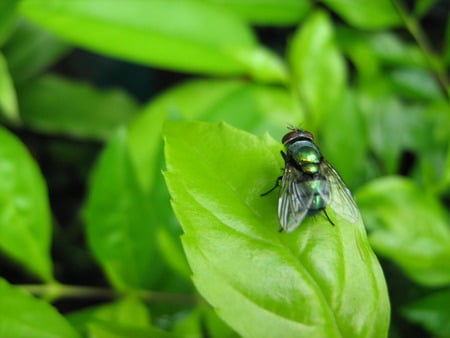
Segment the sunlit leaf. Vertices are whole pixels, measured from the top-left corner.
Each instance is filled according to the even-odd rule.
[[[242,0],[238,1],[218,0],[205,0],[218,5],[237,14],[245,20],[254,24],[272,25],[288,25],[297,24],[304,16],[310,8],[310,2],[307,0]]]
[[[175,212],[185,231],[182,239],[187,258],[193,272],[193,280],[200,293],[216,310],[218,315],[243,337],[386,337],[389,319],[389,305],[386,288],[380,267],[368,244],[362,223],[351,224],[340,218],[330,209],[331,217],[336,219],[336,227],[331,226],[323,215],[308,219],[295,233],[278,233],[279,224],[276,214],[276,196],[263,197],[259,195],[270,187],[282,168],[279,144],[268,136],[256,137],[223,124],[217,125],[197,122],[187,123],[168,123],[165,130],[167,170],[165,174]]]
[[[280,65],[279,59],[272,53],[258,46],[253,32],[240,18],[227,11],[206,2],[175,0],[171,1],[159,0],[148,1],[132,0],[124,2],[115,2],[113,7],[108,0],[78,0],[74,1],[56,0],[24,0],[21,4],[22,11],[28,18],[73,43],[93,51],[130,61],[175,70],[211,74],[239,74],[248,72],[267,81],[279,81],[286,78],[285,70]]]

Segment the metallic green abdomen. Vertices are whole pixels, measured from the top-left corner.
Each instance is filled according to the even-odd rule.
[[[304,186],[304,192],[308,191],[307,198],[312,198],[310,206],[308,209],[308,215],[313,215],[319,212],[324,209],[327,205],[330,199],[331,194],[329,182],[321,175],[316,175],[312,179],[305,181],[300,184]]]

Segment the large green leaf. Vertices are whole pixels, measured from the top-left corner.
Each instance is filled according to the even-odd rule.
[[[359,190],[357,194],[357,199],[370,230],[370,241],[377,253],[394,261],[416,282],[429,286],[442,286],[450,284],[450,232],[447,219],[442,207],[435,197],[427,194],[418,187],[409,179],[397,177],[387,177],[373,181]]]
[[[72,338],[80,337],[72,327],[71,327],[63,316],[59,314],[57,310],[47,303],[41,300],[36,299],[24,292],[10,285],[4,280],[0,278],[0,337],[11,338],[37,337],[42,338],[53,338],[57,337]]]
[[[98,90],[87,84],[74,82],[57,76],[47,75],[30,82],[22,88],[19,101],[21,117],[25,125],[42,132],[64,134],[84,138],[107,139],[117,127],[128,123],[134,115],[137,109],[137,105],[133,99],[125,93],[119,90]]]
[[[9,72],[6,61],[0,52],[0,116],[6,117],[9,121],[13,122],[17,122],[19,119],[18,113],[16,93]]]
[[[268,136],[256,137],[223,124],[215,125],[200,122],[182,123],[167,123],[165,130],[167,170],[165,174],[175,212],[185,231],[182,240],[193,275],[194,282],[200,293],[216,310],[219,316],[243,337],[386,337],[389,320],[389,303],[382,271],[368,243],[361,221],[351,224],[342,219],[330,208],[329,213],[336,223],[334,228],[323,215],[308,219],[295,233],[278,233],[279,224],[276,214],[276,198],[274,194],[264,198],[259,195],[272,186],[282,167],[279,144]]]
[[[248,71],[258,78],[278,81],[286,77],[285,71],[278,58],[264,49],[258,47],[254,34],[247,25],[236,16],[213,5],[205,2],[176,0],[168,1],[163,0],[143,1],[139,0],[119,1],[99,0],[24,0],[21,7],[24,14],[32,20],[70,41],[91,50],[127,60],[176,70],[212,74],[238,74]]]
[[[402,22],[400,17],[396,10],[392,0],[373,0],[369,1],[363,0],[320,0],[337,13],[346,21],[350,24],[363,29],[378,29],[399,26]]]
[[[19,84],[26,83],[34,76],[63,56],[69,50],[69,46],[64,42],[53,34],[43,30],[34,24],[22,18],[17,24],[13,33],[5,46],[4,53],[9,65],[10,70],[15,83]]]
[[[23,145],[16,137],[5,129],[0,126],[0,249],[26,267],[26,269],[46,281],[52,281],[52,265],[50,253],[51,229],[51,218],[46,185],[37,165]]]
[[[92,177],[89,194],[85,208],[85,215],[87,226],[87,235],[89,246],[105,272],[111,284],[117,289],[140,288],[149,287],[150,283],[158,277],[158,261],[156,254],[154,221],[152,221],[146,197],[138,183],[136,175],[127,146],[127,133],[121,129],[110,142],[99,159]]]
[[[254,24],[275,25],[288,25],[297,24],[304,16],[310,8],[310,2],[307,0],[242,0],[238,1],[220,0],[206,0],[206,1],[217,4],[237,14],[246,20]]]
[[[311,124],[316,128],[326,112],[333,109],[343,92],[346,79],[346,72],[344,60],[337,47],[334,41],[334,32],[332,23],[328,17],[324,12],[315,12],[308,18],[295,34],[289,47],[289,58],[294,74],[294,83],[299,95],[311,116]]]

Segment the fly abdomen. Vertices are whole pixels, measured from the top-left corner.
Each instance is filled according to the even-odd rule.
[[[323,210],[327,205],[330,200],[331,195],[330,186],[327,180],[323,176],[319,175],[314,175],[314,177],[301,183],[301,184],[305,185],[305,191],[309,191],[309,197],[307,197],[311,199],[308,209],[307,214],[310,216],[314,215]]]

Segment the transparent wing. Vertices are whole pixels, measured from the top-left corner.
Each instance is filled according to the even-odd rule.
[[[287,166],[284,173],[282,180],[279,200],[278,203],[278,214],[283,231],[290,232],[296,229],[301,223],[305,217],[312,202],[313,196],[310,190],[308,190],[306,185],[301,184],[302,173],[291,166]]]
[[[355,202],[350,191],[345,184],[340,176],[330,163],[323,159],[321,166],[321,171],[323,175],[327,178],[330,185],[331,191],[331,196],[329,205],[336,213],[340,215],[348,221],[355,223],[359,218],[359,212]]]

